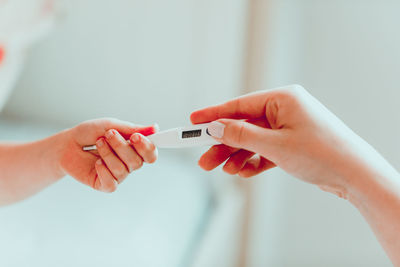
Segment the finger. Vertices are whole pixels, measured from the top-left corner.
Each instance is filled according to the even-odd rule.
[[[266,90],[245,95],[234,99],[222,104],[208,107],[195,111],[190,116],[192,123],[196,124],[201,123],[210,122],[221,118],[242,119],[247,119],[258,118],[264,116],[268,105],[275,105],[276,94],[281,92],[297,90],[301,90],[303,88],[298,85],[292,85],[284,88],[279,88],[271,90]]]
[[[239,171],[238,175],[244,178],[248,178],[254,176],[263,172],[269,169],[276,167],[276,165],[272,162],[265,158],[258,155],[257,156],[253,156],[250,160],[248,160],[244,167]]]
[[[128,122],[122,121],[115,119],[108,118],[106,119],[98,119],[86,122],[82,124],[77,128],[79,134],[86,133],[88,134],[81,135],[80,141],[80,145],[86,145],[93,144],[100,136],[104,136],[105,132],[111,129],[116,129],[125,139],[129,139],[129,138],[133,133],[137,132],[141,133],[146,136],[153,134],[158,131],[158,125],[144,126],[138,125]]]
[[[113,192],[116,190],[117,186],[117,182],[111,173],[101,159],[96,160],[95,168],[97,173],[97,177],[93,186],[96,190],[99,190],[105,192]]]
[[[280,130],[274,130],[261,127],[255,125],[241,120],[223,119],[217,120],[219,121],[212,122],[208,128],[209,133],[218,141],[228,146],[235,147],[257,153],[272,160],[276,159],[279,154],[283,141],[282,135]]]
[[[254,154],[255,153],[245,150],[240,150],[229,157],[228,161],[225,164],[223,168],[224,171],[232,175],[236,174],[244,167],[247,162]]]
[[[212,146],[209,150],[202,155],[198,163],[201,168],[207,171],[209,171],[217,167],[228,159],[231,155],[237,151],[238,151],[238,149],[224,145],[220,145],[216,145]]]
[[[199,161],[199,166],[205,170],[209,171],[217,167],[224,162],[234,154],[241,153],[239,149],[231,147],[224,145],[217,145],[210,148],[207,152],[203,154]],[[261,119],[252,119],[254,120],[249,120],[249,124],[250,123],[263,127],[269,127],[268,123],[265,119],[259,120]],[[227,167],[226,171],[229,173],[237,173],[243,166],[246,162],[240,163],[234,163],[239,165],[240,166],[234,170],[230,170],[234,166]],[[254,153],[248,151],[244,153],[249,153],[250,158]],[[229,163],[228,165],[233,163]]]
[[[136,133],[132,135],[130,139],[131,143],[134,147],[137,152],[146,163],[153,163],[157,160],[158,154],[158,152],[155,146],[149,139],[142,135],[138,133]]]
[[[121,160],[116,156],[107,143],[104,138],[100,138],[96,143],[99,154],[107,167],[110,171],[111,173],[119,183],[123,181],[124,178],[128,175],[128,171],[127,168]]]
[[[106,132],[107,143],[111,146],[112,150],[116,153],[118,157],[125,165],[129,173],[140,168],[143,164],[143,160],[133,148],[117,131],[112,129]],[[123,182],[120,179],[119,182]]]
[[[138,125],[128,122],[122,121],[115,119],[110,119],[107,124],[105,129],[103,130],[116,129],[125,139],[129,139],[132,134],[137,132],[142,134],[146,136],[156,133],[158,130],[158,126],[157,124],[149,126],[144,126]]]
[[[268,120],[264,117],[264,118],[251,119],[245,120],[247,122],[263,128],[265,128],[272,129],[272,128]]]

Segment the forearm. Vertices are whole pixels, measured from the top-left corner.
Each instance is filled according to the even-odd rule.
[[[64,131],[58,134],[39,141],[24,144],[0,143],[0,205],[4,205],[12,203],[25,198],[39,191],[60,179],[64,174],[59,165],[60,152],[64,143],[61,141]]]
[[[365,218],[371,227],[379,241],[395,266],[400,266],[400,178],[400,174],[383,159],[378,153],[373,161],[363,162],[363,164],[357,164],[353,165],[351,171],[353,175],[348,192],[348,199],[360,212]]]

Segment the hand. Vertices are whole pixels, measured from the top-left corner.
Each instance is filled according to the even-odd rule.
[[[364,149],[368,145],[348,128],[319,102],[300,86],[296,85],[272,90],[268,90],[246,95],[219,105],[206,108],[191,113],[191,119],[194,124],[203,123],[217,120],[209,130],[212,135],[223,144],[211,147],[199,160],[199,165],[206,170],[212,170],[226,161],[223,168],[228,174],[238,174],[243,177],[251,177],[276,166],[280,167],[289,173],[307,182],[318,185],[323,189],[343,197],[346,192],[346,175],[341,175],[347,172],[351,172],[351,166],[356,166]]]
[[[400,231],[400,178],[400,174],[375,150],[300,86],[295,85],[246,95],[217,106],[209,107],[192,113],[191,117],[192,123],[202,123],[214,121],[208,128],[210,134],[224,144],[214,146],[201,157],[199,165],[206,170],[211,170],[226,161],[223,169],[230,174],[238,174],[244,177],[250,177],[276,166],[306,182],[318,185],[321,189],[331,192],[350,201],[367,220],[395,266],[400,266]]]
[[[118,184],[122,182],[131,172],[140,168],[144,162],[149,163],[155,162],[157,158],[157,149],[145,136],[155,133],[156,130],[154,126],[144,127],[113,119],[99,119],[85,122],[75,127],[64,132],[63,135],[65,145],[61,149],[60,165],[62,170],[73,177],[77,180],[97,190],[108,192],[112,192],[116,190]],[[96,144],[98,149],[96,152],[89,152],[83,151],[82,146]],[[125,140],[130,139],[132,146]]]

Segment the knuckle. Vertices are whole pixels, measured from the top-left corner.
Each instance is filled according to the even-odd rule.
[[[286,89],[281,91],[276,94],[277,98],[280,99],[288,101],[293,102],[297,101],[297,94],[289,89]]]
[[[245,135],[244,127],[244,122],[240,121],[236,122],[231,124],[232,128],[232,132],[234,133],[232,137],[234,143],[240,146],[242,144],[245,137],[244,135]]]
[[[109,148],[105,147],[101,147],[103,148],[100,148],[99,152],[102,158],[108,158],[115,155],[113,153]]]
[[[307,91],[300,85],[295,84],[283,89],[278,93],[283,97],[283,98],[294,102],[298,102],[302,95],[304,95]]]
[[[114,136],[109,139],[110,143],[111,146],[115,149],[119,149],[123,147],[126,147],[126,143],[125,145],[120,139],[115,136]]]

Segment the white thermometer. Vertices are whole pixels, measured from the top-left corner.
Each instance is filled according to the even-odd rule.
[[[215,145],[220,143],[213,138],[208,132],[208,127],[210,123],[200,124],[185,127],[181,127],[158,132],[154,134],[146,137],[157,147],[160,148],[181,148],[185,147],[208,146]],[[89,151],[97,149],[96,145],[82,147],[84,151]]]

